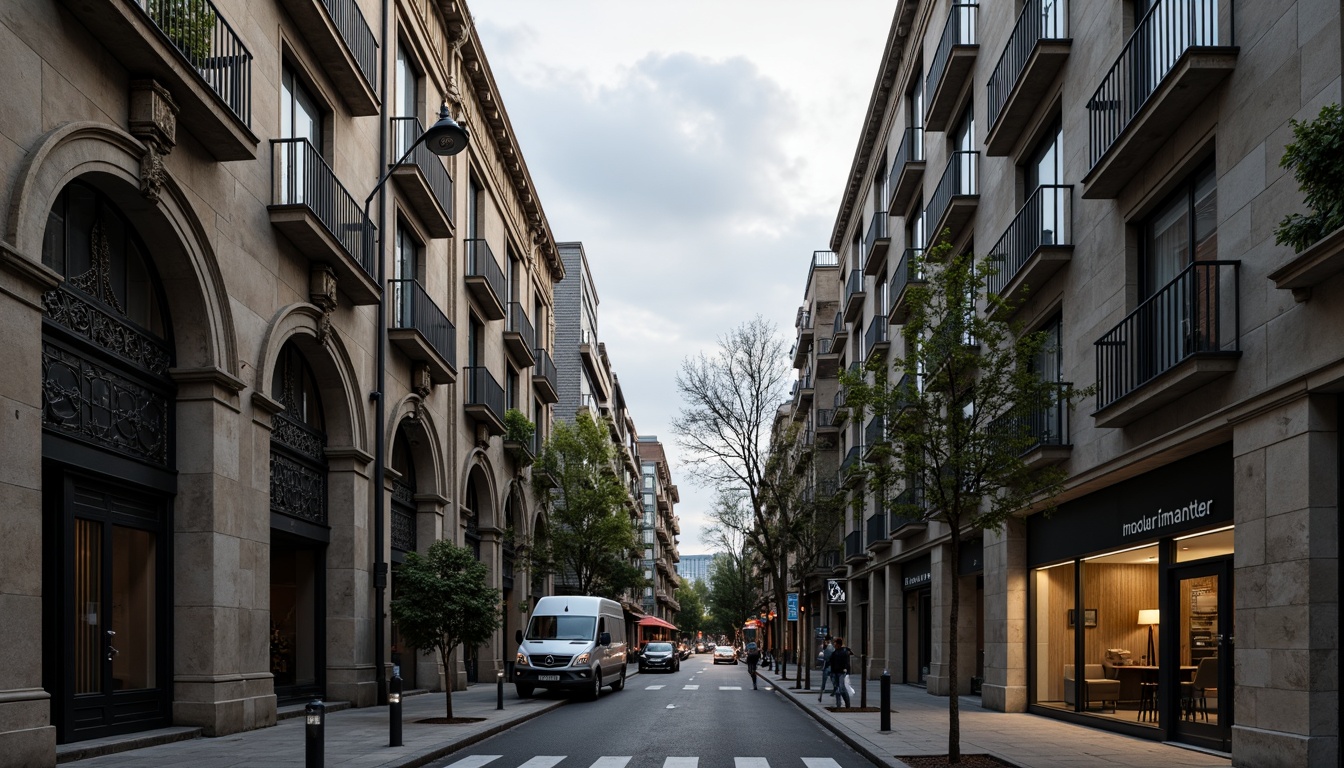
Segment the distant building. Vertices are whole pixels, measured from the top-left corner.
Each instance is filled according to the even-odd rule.
[[[709,571],[715,555],[707,554],[703,555],[682,555],[676,569],[683,583],[699,580],[709,584]]]

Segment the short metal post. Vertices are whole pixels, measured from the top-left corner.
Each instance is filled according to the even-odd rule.
[[[305,768],[324,768],[324,732],[325,704],[318,698],[305,706]]]
[[[395,747],[403,746],[402,731],[402,701],[403,681],[398,672],[395,668],[390,683],[390,687],[388,695],[389,715],[389,747]]]
[[[782,654],[782,658],[780,666],[780,675],[782,679],[787,680],[788,676],[787,668],[788,660],[788,652],[786,648]]]
[[[891,676],[885,668],[880,678],[880,731],[886,732],[891,730],[890,706],[891,704]]]
[[[503,672],[497,672],[497,710],[504,710],[504,676]]]

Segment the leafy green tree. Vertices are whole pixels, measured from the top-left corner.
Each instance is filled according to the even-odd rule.
[[[759,559],[748,541],[752,515],[743,505],[743,494],[722,493],[709,514],[711,525],[705,530],[705,538],[717,551],[710,567],[710,606],[716,630],[731,637],[741,628],[746,619],[755,617],[767,603],[758,574]]]
[[[694,638],[696,634],[705,630],[706,620],[704,595],[707,591],[701,581],[697,579],[689,582],[683,581],[677,590],[676,594],[680,609],[677,613],[675,622],[682,634]]]
[[[577,594],[617,598],[625,591],[646,585],[642,573],[631,561],[638,547],[629,515],[629,491],[616,473],[614,448],[605,425],[595,421],[587,412],[581,412],[573,425],[560,421],[537,457],[532,474],[534,492],[539,501],[550,509],[548,538],[531,546],[532,567],[539,573],[558,575],[563,586]]]
[[[1322,108],[1317,118],[1311,122],[1290,120],[1295,140],[1286,146],[1280,162],[1282,168],[1293,170],[1295,179],[1304,193],[1306,206],[1312,211],[1310,215],[1290,214],[1281,221],[1275,233],[1276,244],[1288,244],[1299,253],[1325,236],[1344,225],[1344,151],[1344,113],[1338,104],[1328,104]]]
[[[458,546],[448,540],[439,540],[430,546],[425,555],[411,552],[396,573],[396,594],[391,603],[391,613],[401,635],[407,643],[427,654],[437,650],[440,662],[445,670],[449,669],[449,656],[460,644],[474,645],[486,642],[500,624],[499,591],[487,586],[488,568],[477,560],[469,548]],[[451,686],[446,687],[446,716],[451,721],[453,717]]]
[[[1026,508],[1049,509],[1066,476],[1058,467],[1031,468],[1023,458],[1041,437],[1027,426],[1056,406],[1068,404],[1089,392],[1043,379],[1035,363],[1050,342],[1045,332],[1022,333],[1000,318],[1008,313],[990,312],[1003,306],[998,296],[985,293],[988,268],[977,269],[972,253],[956,254],[944,238],[921,266],[928,282],[909,286],[909,315],[901,331],[904,356],[893,359],[893,368],[904,375],[894,384],[887,379],[885,364],[870,367],[876,382],[868,385],[862,376],[846,372],[840,378],[855,418],[868,412],[884,420],[885,443],[873,448],[874,459],[859,470],[866,475],[867,487],[895,517],[940,521],[948,530],[950,563],[959,562],[963,537],[969,532],[1000,529],[1010,515]],[[949,763],[959,762],[958,656],[960,580],[952,578],[948,635]]]

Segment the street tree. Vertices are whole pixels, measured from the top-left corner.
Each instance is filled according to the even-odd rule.
[[[730,632],[740,628],[746,619],[755,617],[766,602],[757,573],[761,558],[752,541],[753,517],[745,505],[745,498],[742,492],[725,491],[720,493],[707,515],[709,523],[703,531],[702,538],[715,552],[716,556],[711,563],[711,592],[716,618],[727,624]]]
[[[715,354],[684,359],[675,381],[684,403],[673,424],[689,476],[700,484],[724,492],[740,493],[756,536],[755,545],[759,563],[774,586],[778,603],[783,604],[788,574],[787,542],[782,538],[782,529],[770,520],[772,504],[767,474],[772,428],[779,405],[786,399],[791,367],[775,325],[759,316],[721,335]]]
[[[451,540],[438,540],[432,544],[424,555],[411,551],[396,572],[395,594],[390,606],[392,616],[404,641],[428,655],[436,650],[446,675],[450,669],[449,657],[459,645],[477,645],[488,641],[501,622],[499,591],[487,585],[488,571],[469,548],[456,546]],[[454,721],[450,684],[446,692],[446,716],[449,722]]]
[[[846,404],[857,419],[865,413],[882,420],[884,441],[871,449],[869,462],[857,469],[865,475],[867,489],[896,518],[937,521],[947,528],[950,563],[959,563],[963,538],[975,531],[999,530],[1011,515],[1027,510],[1049,510],[1066,476],[1058,467],[1033,468],[1023,457],[1059,426],[1061,413],[1088,392],[1055,380],[1054,369],[1041,364],[1058,352],[1046,332],[1023,332],[1002,318],[1011,314],[999,296],[985,292],[992,264],[977,264],[971,253],[956,254],[945,239],[911,269],[922,271],[925,281],[907,286],[908,316],[900,331],[904,354],[893,359],[890,367],[901,376],[893,383],[884,364],[871,365],[872,384],[862,374],[842,373]],[[949,763],[960,762],[958,644],[960,616],[960,581],[952,577],[947,660],[949,695]]]
[[[688,581],[683,581],[676,592],[679,609],[676,614],[676,623],[681,633],[692,638],[706,629],[705,599],[707,590],[699,579]]]
[[[737,636],[747,618],[755,616],[763,606],[763,595],[750,563],[734,557],[717,557],[711,562],[710,571],[709,600],[708,604],[711,617],[710,626],[713,631],[732,640]]]
[[[605,425],[594,420],[588,412],[582,411],[573,424],[558,422],[533,464],[532,481],[536,498],[549,509],[548,538],[531,543],[531,563],[538,573],[556,575],[561,586],[576,593],[617,599],[625,591],[646,585],[641,571],[630,563],[638,548],[630,518],[629,491],[615,472],[615,450]]]

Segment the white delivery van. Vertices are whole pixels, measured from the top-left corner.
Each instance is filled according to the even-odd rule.
[[[624,617],[620,604],[608,599],[589,596],[545,596],[540,599],[525,630],[516,632],[518,647],[512,680],[520,697],[528,697],[538,688],[577,690],[596,700],[605,684],[618,691],[625,687],[627,648]]]

